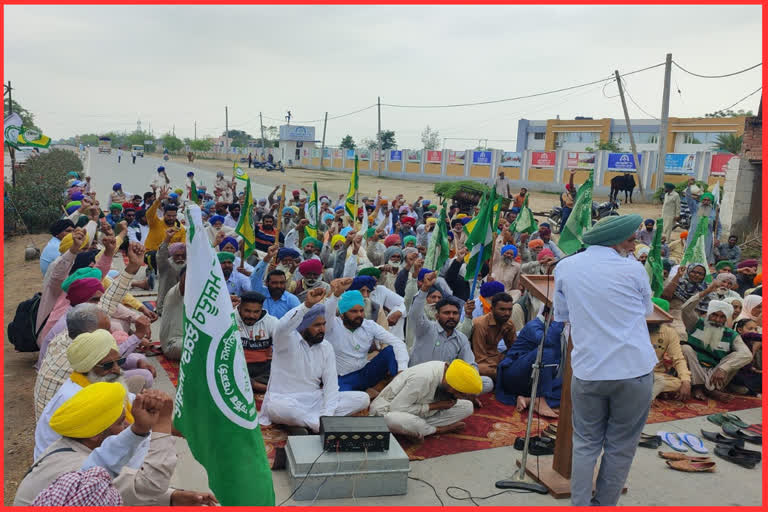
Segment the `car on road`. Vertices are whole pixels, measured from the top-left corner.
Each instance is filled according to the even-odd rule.
[[[142,145],[132,145],[131,148],[131,153],[135,152],[137,156],[143,157],[144,155],[144,146]]]

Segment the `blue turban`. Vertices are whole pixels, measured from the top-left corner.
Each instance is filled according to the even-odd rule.
[[[283,208],[282,213],[284,215],[289,214],[293,214],[295,213],[291,207],[287,206]]]
[[[485,298],[489,298],[498,293],[504,292],[504,286],[501,282],[497,281],[490,281],[492,282],[487,282],[481,285],[480,291],[480,295]]]
[[[163,172],[165,171],[165,167],[164,166],[160,166],[157,168],[157,172]]]
[[[338,302],[338,306],[340,313],[344,314],[345,313],[355,306],[359,306],[364,307],[364,298],[359,290],[348,290],[342,294]]]
[[[340,235],[346,237],[347,234],[351,231],[352,231],[352,227],[348,227],[350,226],[344,228],[340,231]]]
[[[215,204],[216,203],[212,200],[208,200],[204,205],[204,208],[207,210],[214,208]]]
[[[432,273],[434,271],[426,268],[422,268],[419,272],[417,279],[419,281],[423,281],[424,277],[428,274]]]
[[[542,227],[551,228],[551,226],[550,224],[546,222],[543,222],[539,224],[539,227]]]
[[[294,258],[300,258],[300,253],[294,249],[286,248],[281,248],[278,252],[277,256],[277,260],[279,261],[285,258],[289,257]]]
[[[75,178],[79,178],[79,176],[77,172],[73,171],[70,171],[66,174],[69,176],[73,176]]]
[[[80,208],[80,205],[75,205],[66,209],[67,214],[71,214],[76,211]]]
[[[502,247],[501,252],[502,255],[508,251],[511,250],[513,251],[513,257],[517,257],[518,251],[517,247],[513,244],[509,244]]]
[[[425,207],[432,203],[431,202],[431,201],[426,199],[422,201],[422,206]]]
[[[317,317],[325,314],[325,306],[321,303],[316,304],[305,313],[302,321],[296,329],[300,333],[305,330],[314,322]]]
[[[464,218],[458,219],[461,223],[465,225],[469,223],[472,219],[471,217],[462,217]]]
[[[82,193],[78,192],[76,193],[75,193],[70,196],[70,200],[75,201],[81,201],[84,199],[84,195]]]
[[[649,218],[644,221],[645,226],[646,225],[654,225],[656,220]]]
[[[222,222],[222,224],[225,220],[225,218],[223,216],[219,215],[214,215],[210,217],[209,221],[212,225],[216,223],[217,222]]]
[[[327,213],[322,216],[322,222],[324,223],[328,220],[332,220],[336,217],[333,214]]]
[[[512,209],[511,207],[511,212],[515,214],[519,214],[520,212],[520,208],[518,207],[513,207]]]
[[[359,290],[364,287],[368,288],[372,292],[376,287],[376,280],[371,276],[361,275],[354,278],[352,284],[350,285],[349,290]]]
[[[336,207],[335,206],[334,211],[336,211],[343,210],[344,208],[344,207],[340,205]]]
[[[115,183],[113,186],[113,191],[121,190],[122,188],[121,184],[119,183]]]
[[[175,199],[179,197],[178,194],[174,193],[170,193],[168,198]]]
[[[237,241],[234,237],[225,237],[219,245],[219,249],[221,250],[228,244],[232,244],[235,248],[236,252],[239,248],[239,245]]]
[[[190,177],[194,176],[194,173],[191,171],[186,174],[187,177]]]

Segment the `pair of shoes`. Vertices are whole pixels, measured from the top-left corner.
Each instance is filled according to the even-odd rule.
[[[679,433],[660,431],[656,433],[661,439],[665,443],[675,450],[681,452],[687,452],[689,447],[695,452],[703,454],[708,453],[708,449],[704,445],[702,440],[693,434],[685,433]]]
[[[715,448],[714,453],[721,458],[728,461],[749,469],[754,468],[761,460],[761,452],[757,451],[744,449],[731,445],[718,444]]]
[[[699,457],[686,455],[678,452],[665,452],[659,451],[658,454],[661,458],[669,460],[678,461],[706,462],[709,462],[711,459],[705,456],[703,457]]]
[[[723,431],[730,436],[741,439],[754,444],[762,444],[762,436],[750,432],[744,429],[739,427],[733,423],[727,422],[722,425]]]
[[[744,439],[737,439],[725,436],[719,433],[701,430],[703,437],[708,440],[720,445],[737,446],[735,447],[744,448]]]
[[[744,422],[737,416],[731,413],[717,413],[719,414],[714,414],[707,417],[707,420],[721,427],[724,423],[731,423],[741,428],[746,428],[749,426]]]
[[[529,443],[528,453],[535,456],[546,455],[552,455],[554,452],[554,440],[549,438],[536,436],[531,436]],[[524,447],[525,437],[517,437],[514,444],[514,448],[522,451]]]
[[[670,468],[680,471],[687,472],[715,472],[716,463],[711,461],[699,462],[688,460],[679,460],[675,461],[671,460],[667,460],[666,463]]]
[[[660,436],[656,435],[649,435],[641,432],[641,437],[638,446],[648,448],[655,449],[661,446],[662,440]]]

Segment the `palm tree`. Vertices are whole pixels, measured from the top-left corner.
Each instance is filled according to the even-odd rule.
[[[743,140],[743,135],[737,136],[734,134],[719,134],[716,140],[715,146],[715,150],[728,152],[734,154],[739,154],[741,151]]]

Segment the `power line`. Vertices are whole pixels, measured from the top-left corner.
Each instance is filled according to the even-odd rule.
[[[723,109],[720,109],[720,111],[726,111],[732,108],[747,99],[752,96],[758,92],[762,89],[762,86],[761,86],[751,93],[744,97],[739,100],[730,106]]]
[[[607,77],[593,81],[573,86],[537,93],[515,97],[495,100],[491,100],[456,104],[436,105],[408,105],[388,104],[382,103],[382,106],[397,108],[451,108],[482,105],[493,104],[518,100],[552,94],[602,83],[607,80],[611,80],[611,77]],[[665,63],[662,63],[626,73],[625,76],[637,73],[665,65]]]
[[[727,74],[721,75],[703,75],[692,72],[686,69],[679,65],[676,61],[672,61],[674,65],[684,72],[697,77],[702,78],[712,79],[723,78],[732,76],[746,72],[761,66],[763,62],[761,62],[750,67],[739,71]]]
[[[652,118],[656,120],[659,120],[659,118],[649,113],[638,104],[634,99],[629,92],[627,87],[626,86],[626,81],[622,80],[622,81],[624,85],[624,91],[632,103],[641,111]]]

